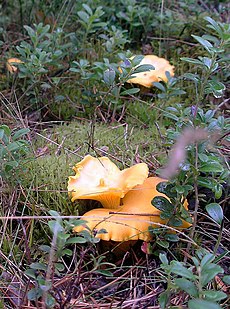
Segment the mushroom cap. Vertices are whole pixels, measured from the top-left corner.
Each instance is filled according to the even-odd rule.
[[[115,209],[95,209],[88,212],[83,215],[82,219],[87,221],[87,225],[90,230],[98,231],[101,229],[105,229],[108,233],[96,233],[96,237],[97,237],[103,240],[124,241],[131,240],[136,240],[140,239],[146,241],[150,240],[151,236],[148,230],[148,226],[156,227],[160,226],[156,223],[164,224],[168,221],[160,218],[161,211],[150,204],[154,196],[166,196],[163,194],[158,192],[156,189],[157,184],[165,180],[158,177],[150,177],[145,180],[143,184],[137,186],[127,193],[123,199],[123,205],[115,211],[122,214],[109,214]],[[189,227],[191,224],[185,221],[184,220],[182,226],[176,228],[178,230]],[[86,228],[83,226],[78,226],[73,229],[74,232],[80,232]]]
[[[24,62],[17,58],[9,58],[8,60],[7,58],[6,66],[8,71],[12,74],[17,72],[18,70],[18,68],[13,64],[16,63],[22,63]]]
[[[148,228],[151,224],[151,220],[153,222],[165,223],[165,220],[160,219],[159,215],[152,217],[148,215],[148,216],[117,214],[110,214],[111,211],[114,211],[114,209],[97,208],[99,209],[94,209],[88,212],[82,216],[82,220],[86,220],[87,221],[86,225],[90,230],[95,232],[94,236],[107,241],[112,240],[118,242],[141,239],[142,240],[147,241],[151,239],[150,233],[148,232]],[[86,228],[83,226],[78,226],[73,229],[74,232],[81,232]],[[105,229],[107,233],[96,233],[102,229]],[[125,208],[121,208],[117,211],[125,212]]]
[[[144,182],[144,183],[135,187],[128,192],[123,199],[123,205],[125,205],[126,210],[130,209],[134,213],[139,213],[144,211],[146,213],[152,213],[160,215],[161,211],[154,207],[151,203],[152,199],[156,196],[162,196],[166,197],[164,194],[157,191],[156,186],[161,182],[166,181],[168,181],[159,177],[148,177]]]
[[[77,175],[69,177],[68,188],[73,202],[77,199],[90,199],[100,201],[104,207],[112,209],[120,206],[120,199],[132,188],[138,184],[141,184],[148,177],[148,168],[146,163],[140,163],[121,171],[109,158],[103,157],[95,158],[89,155],[88,155],[73,168]]]
[[[174,76],[174,66],[171,65],[168,60],[158,57],[154,55],[146,55],[141,61],[139,65],[137,66],[143,65],[150,64],[148,65],[153,65],[155,69],[153,70],[148,71],[144,72],[136,73],[134,78],[130,78],[127,82],[130,83],[139,84],[147,88],[153,87],[153,82],[159,82],[163,80],[163,81],[167,82],[168,80],[165,74],[166,70],[167,71],[169,72],[171,76]]]

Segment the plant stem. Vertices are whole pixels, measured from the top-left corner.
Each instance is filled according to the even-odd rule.
[[[220,227],[217,241],[213,251],[213,253],[215,256],[219,247],[219,245],[221,241],[223,229],[223,226],[224,220],[222,220]]]

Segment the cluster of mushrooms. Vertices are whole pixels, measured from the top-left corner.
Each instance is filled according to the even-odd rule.
[[[103,207],[91,210],[87,212],[82,216],[82,220],[88,222],[74,228],[74,232],[80,232],[84,230],[88,227],[93,233],[93,235],[103,240],[109,241],[110,240],[120,242],[131,240],[142,240],[147,241],[151,240],[151,235],[149,232],[149,226],[155,227],[159,227],[159,224],[166,224],[167,220],[160,219],[160,211],[151,204],[152,199],[156,196],[166,196],[156,190],[157,184],[165,180],[158,177],[148,177],[148,166],[144,163],[140,163],[128,168],[121,170],[107,157],[101,157],[95,158],[88,155],[73,168],[77,175],[69,176],[68,187],[69,193],[73,201],[80,199],[87,199],[99,201]],[[183,225],[176,229],[186,228],[190,226],[189,222],[183,221]],[[100,233],[100,230],[106,230],[106,233]],[[183,206],[187,209],[187,203]]]

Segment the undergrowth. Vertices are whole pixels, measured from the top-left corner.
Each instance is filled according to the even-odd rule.
[[[0,206],[0,308],[166,308],[228,308],[229,277],[229,98],[229,52],[230,32],[227,11],[230,5],[225,1],[109,1],[50,1],[21,1],[3,1],[0,5],[0,45],[1,49],[0,72]],[[148,164],[150,176],[159,176],[170,181],[159,184],[157,189],[169,199],[153,195],[152,205],[161,211],[161,219],[168,219],[168,224],[149,228],[152,238],[150,242],[135,241],[114,242],[102,241],[96,236],[96,231],[86,230],[77,234],[72,233],[73,228],[82,224],[81,217],[86,211],[100,207],[100,203],[90,200],[72,202],[67,189],[68,177],[75,174],[71,169],[88,154],[97,157],[106,156],[122,170],[141,162]],[[154,54],[167,59],[175,66],[175,77],[166,72],[168,82],[158,81],[150,88],[126,83],[136,73],[151,70],[149,66],[138,66],[144,54]],[[191,227],[178,232],[177,227],[181,226],[183,220],[191,223]],[[182,206],[187,198],[189,206],[188,211]],[[178,233],[167,233],[170,228]]]

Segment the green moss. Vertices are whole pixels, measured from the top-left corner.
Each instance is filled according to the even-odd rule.
[[[157,159],[159,152],[161,142],[157,130],[155,126],[149,127],[147,130],[136,125],[118,124],[111,125],[86,123],[74,122],[69,125],[57,126],[42,133],[43,138],[39,135],[34,145],[35,150],[39,156],[29,164],[25,187],[32,182],[34,191],[32,193],[34,202],[42,209],[53,209],[65,214],[78,214],[78,210],[82,208],[80,203],[72,204],[66,190],[67,190],[68,176],[75,175],[71,168],[87,154],[95,156],[107,156],[122,169],[130,166],[138,162],[145,162],[149,164],[150,168],[154,169],[158,167]],[[43,156],[40,154],[46,150]]]

